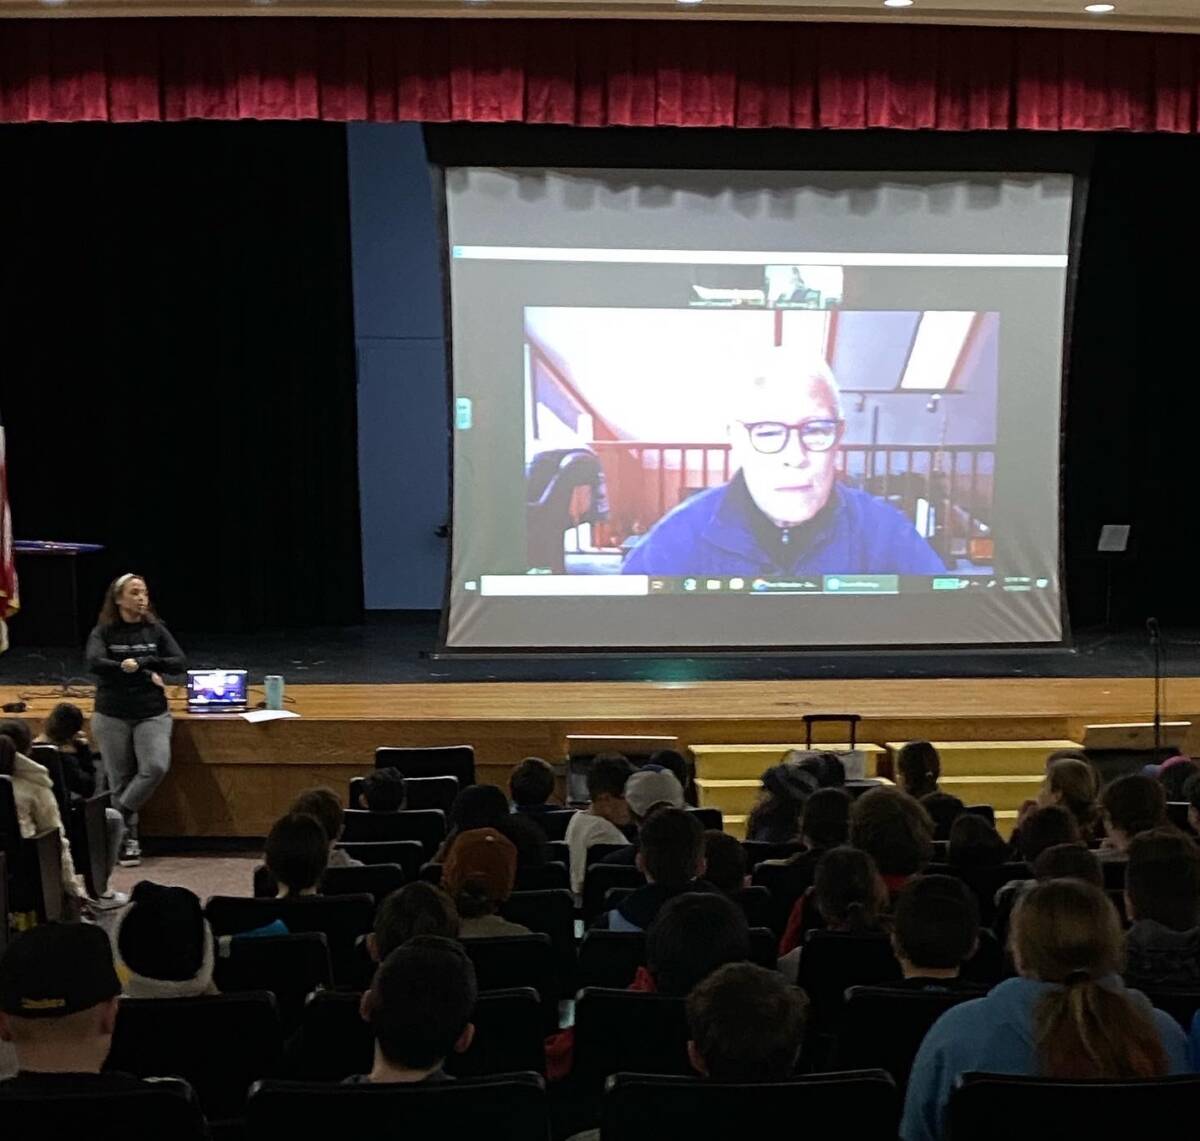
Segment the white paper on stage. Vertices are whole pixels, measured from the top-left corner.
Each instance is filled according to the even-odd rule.
[[[299,718],[299,713],[283,710],[264,710],[250,710],[240,715],[246,722],[255,723],[265,722],[282,719]]]

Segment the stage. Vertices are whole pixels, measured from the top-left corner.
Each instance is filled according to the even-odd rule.
[[[480,780],[503,784],[512,765],[530,753],[559,761],[568,733],[673,735],[686,745],[791,742],[801,738],[803,714],[849,712],[861,714],[860,739],[875,743],[916,738],[988,741],[1078,739],[1088,723],[1148,721],[1154,712],[1148,653],[1132,634],[1094,639],[1072,651],[803,655],[733,658],[429,659],[429,628],[382,622],[318,642],[316,634],[277,635],[251,640],[187,638],[184,643],[196,663],[247,666],[257,680],[266,671],[288,675],[288,707],[299,718],[254,725],[236,716],[188,716],[182,709],[182,691],[171,690],[176,716],[173,771],[144,815],[145,834],[198,837],[260,837],[296,791],[316,783],[343,789],[349,777],[370,769],[375,746],[470,743],[476,748]],[[82,674],[79,659],[52,674],[53,652],[17,649],[0,661],[0,699],[27,701],[27,716],[38,719],[62,696],[56,682]],[[1193,642],[1177,636],[1170,641],[1164,716],[1196,723],[1188,751],[1200,754],[1200,665]],[[400,650],[388,635],[408,631]],[[77,702],[90,713],[91,700],[81,692]]]

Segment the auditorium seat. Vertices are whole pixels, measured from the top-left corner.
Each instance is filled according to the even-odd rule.
[[[268,936],[231,940],[227,953],[218,955],[214,970],[214,980],[220,992],[270,991],[275,995],[280,1018],[286,1034],[298,1024],[306,997],[315,989],[332,986],[332,970],[327,941],[324,933],[314,931],[275,936]]]
[[[774,916],[773,900],[768,889],[760,885],[745,887],[730,897],[744,911],[748,924],[752,927],[771,927]]]
[[[778,940],[775,934],[771,929],[764,927],[751,927],[749,931],[750,949],[750,961],[767,969],[776,969],[778,961]]]
[[[543,1014],[538,994],[530,987],[480,992],[472,1018],[476,1031],[468,1052],[448,1057],[446,1069],[457,1077],[478,1077],[521,1070],[544,1073],[545,1061]],[[339,1081],[353,1074],[369,1072],[373,1061],[373,1034],[360,1013],[361,996],[358,992],[328,991],[312,994],[305,1007],[299,1037],[289,1052],[288,1072],[297,1079]]]
[[[410,810],[438,809],[448,814],[459,789],[459,782],[454,776],[405,777],[405,809]],[[359,809],[359,797],[366,777],[354,777],[349,780],[347,808]]]
[[[1125,887],[1127,860],[1102,860],[1101,864],[1103,872],[1105,889],[1111,891],[1123,891]]]
[[[370,895],[330,896],[315,895],[296,898],[266,899],[214,896],[207,903],[205,913],[216,935],[235,934],[253,930],[281,919],[290,932],[319,931],[324,933],[328,943],[335,982],[353,983],[356,977],[355,941],[372,928],[375,906]]]
[[[804,850],[804,846],[800,841],[781,844],[775,844],[758,841],[742,840],[741,845],[746,854],[747,867],[753,870],[766,860],[779,860],[786,859]]]
[[[842,1014],[836,1029],[835,1044],[830,1063],[836,1069],[880,1069],[890,1074],[901,1091],[906,1088],[913,1061],[927,1031],[944,1011],[961,1002],[987,994],[985,986],[957,989],[919,990],[882,986],[854,986],[847,991]]]
[[[610,1075],[620,1071],[659,1074],[688,1074],[692,1072],[687,1054],[688,1030],[683,999],[638,992],[588,987],[581,990],[576,1001],[573,1080],[582,1095],[599,1094]]]
[[[770,914],[767,923],[777,934],[782,935],[796,902],[812,885],[815,864],[808,860],[795,864],[759,864],[752,872],[752,884],[765,888],[769,893],[771,901]]]
[[[0,775],[0,849],[6,857],[9,903],[12,913],[33,912],[39,923],[56,921],[62,916],[61,842],[58,829],[48,829],[27,840],[21,835],[11,777]]]
[[[565,808],[545,812],[531,813],[519,813],[522,817],[538,825],[550,841],[564,841],[567,827],[578,810]]]
[[[986,821],[992,827],[996,827],[996,819],[995,810],[992,805],[987,804],[964,805],[964,811],[969,814],[978,816]]]
[[[629,848],[630,844],[594,844],[587,848],[585,860],[587,866],[603,862],[609,855]],[[624,866],[634,866],[630,864]]]
[[[1190,801],[1181,802],[1168,802],[1166,806],[1168,820],[1171,825],[1193,836],[1197,835],[1191,825],[1189,815]]]
[[[559,998],[570,992],[560,991],[560,968],[550,938],[541,932],[525,936],[509,936],[464,939],[462,945],[475,966],[478,988],[483,992],[527,987],[536,991],[542,1003],[544,1026],[551,1031],[557,1027]]]
[[[686,810],[699,821],[703,829],[707,830],[724,831],[723,815],[721,809],[714,807],[690,807]]]
[[[257,1079],[279,1076],[282,1068],[283,1034],[273,993],[259,991],[176,999],[121,999],[106,1068],[140,1077],[179,1076],[192,1086],[209,1121],[224,1121],[242,1116],[247,1088]]]
[[[428,859],[435,854],[446,834],[446,816],[441,810],[429,809],[394,812],[375,812],[349,809],[344,812],[343,843],[415,840],[421,843]]]
[[[1141,1137],[1158,1122],[1185,1128],[1200,1100],[1200,1076],[1190,1075],[1149,1080],[1061,1081],[1019,1076],[968,1073],[951,1095],[947,1113],[948,1136],[976,1141],[1061,1141],[1066,1122],[1072,1135],[1091,1138]]]
[[[600,929],[593,929],[586,932],[579,946],[577,973],[577,982],[580,987],[623,989],[631,984],[639,967],[645,964],[645,937],[643,932],[616,932]]]
[[[1006,954],[1005,945],[989,928],[981,927],[978,933],[978,943],[974,956],[962,965],[960,977],[965,981],[984,986],[989,987],[1015,974]]]
[[[401,841],[341,842],[335,846],[344,850],[349,857],[365,864],[398,864],[403,870],[407,881],[411,882],[418,878],[419,870],[426,859],[424,845],[416,840],[399,840]]]
[[[347,895],[364,893],[371,895],[377,907],[385,897],[409,882],[402,868],[396,864],[364,864],[364,866],[328,867],[321,877],[320,890],[323,895]]]
[[[553,947],[557,965],[558,993],[565,996],[575,990],[576,949],[575,944],[575,906],[573,894],[568,890],[517,891],[501,906],[500,913],[512,922],[524,925],[534,932],[549,935]]]
[[[468,745],[433,747],[378,747],[375,752],[375,768],[395,767],[406,777],[423,777],[452,776],[457,779],[460,789],[475,784],[475,758],[473,746]]]
[[[776,1083],[717,1083],[691,1078],[622,1072],[610,1079],[601,1104],[601,1135],[605,1141],[656,1141],[685,1135],[689,1141],[722,1141],[745,1136],[748,1130],[762,1136],[817,1132],[823,1125],[835,1130],[834,1122],[845,1124],[856,1141],[895,1141],[900,1108],[898,1090],[888,1075],[878,1069],[853,1072],[816,1074]]]
[[[128,1090],[101,1092],[85,1089],[68,1091],[58,1088],[48,1094],[5,1094],[3,1101],[3,1119],[5,1136],[15,1138],[76,1139],[80,1141],[127,1141],[136,1138],[176,1141],[208,1141],[209,1131],[195,1095],[186,1082],[176,1079],[166,1079]]]
[[[585,871],[582,899],[582,913],[586,923],[604,912],[609,891],[614,888],[633,890],[646,884],[645,875],[636,866],[598,863],[589,863]]]
[[[486,1138],[490,1141],[541,1141],[549,1135],[549,1115],[543,1079],[535,1073],[516,1073],[487,1078],[465,1079],[441,1083],[405,1083],[352,1085],[269,1081],[254,1084],[248,1100],[246,1137],[251,1141],[324,1141],[348,1136],[378,1139],[406,1138],[435,1139]]]
[[[1011,862],[989,867],[961,867],[951,864],[928,864],[924,873],[955,876],[963,881],[972,891],[976,898],[979,908],[981,926],[990,927],[996,919],[995,897],[1000,888],[1009,882],[1032,879],[1032,871],[1025,862]]]
[[[570,890],[570,880],[567,867],[557,862],[548,862],[543,864],[516,868],[515,891],[520,892],[558,890]]]

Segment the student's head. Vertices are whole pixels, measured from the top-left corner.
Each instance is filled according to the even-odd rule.
[[[1035,878],[1039,881],[1054,879],[1075,879],[1099,888],[1104,886],[1103,869],[1098,858],[1092,851],[1078,843],[1054,845],[1043,850],[1031,863]]]
[[[630,762],[622,754],[606,753],[595,756],[586,771],[586,782],[592,812],[607,819],[620,826],[629,822],[629,809],[624,795],[627,782],[634,770]]]
[[[495,826],[495,830],[505,837],[516,849],[518,868],[544,866],[546,862],[546,834],[543,829],[526,815],[521,813],[510,813]]]
[[[475,918],[494,914],[513,892],[518,860],[516,847],[496,829],[482,828],[459,833],[451,845],[443,867],[443,884],[462,918]]]
[[[0,775],[11,776],[14,772],[17,750],[11,739],[0,734]]]
[[[470,1019],[478,996],[474,966],[460,944],[441,936],[419,935],[392,951],[382,962],[369,989],[362,997],[361,1014],[371,1027],[376,1041],[377,1065],[381,1059],[394,1069],[428,1073],[439,1067],[450,1054],[468,1049],[475,1031]]]
[[[993,867],[1004,863],[1007,853],[1007,845],[997,831],[986,819],[974,814],[964,813],[957,818],[950,830],[948,848],[948,862],[957,867]]]
[[[793,527],[814,518],[828,502],[835,480],[838,447],[844,428],[837,385],[825,361],[817,355],[803,357],[778,347],[767,352],[747,368],[744,379],[733,388],[728,427],[734,468],[739,468],[747,490],[761,512],[779,527]]]
[[[510,814],[508,801],[502,790],[496,786],[476,784],[462,789],[455,798],[451,806],[448,823],[451,831],[457,833],[486,828],[494,828]]]
[[[880,913],[887,903],[887,893],[872,858],[865,851],[847,846],[829,849],[818,861],[814,874],[813,893],[816,904],[829,929],[854,932],[875,930],[878,926]]]
[[[690,992],[686,1006],[690,1037],[689,1056],[694,1068],[702,1075],[719,1082],[754,1082],[786,1080],[793,1075],[802,1043],[808,1003],[802,991],[787,984],[779,973],[748,963],[731,963],[717,969]]]
[[[25,720],[17,718],[0,719],[0,736],[8,738],[14,745],[17,752],[28,755],[32,747],[33,735],[30,726]]]
[[[1185,799],[1184,790],[1188,781],[1200,771],[1200,767],[1187,755],[1177,755],[1164,762],[1158,773],[1158,779],[1163,788],[1164,794],[1167,800],[1177,802]]]
[[[935,747],[929,741],[914,741],[906,744],[899,751],[896,761],[897,782],[901,790],[916,798],[920,798],[928,793],[936,791],[940,775],[940,757]]]
[[[713,893],[690,892],[674,897],[662,907],[646,933],[646,965],[655,982],[657,993],[677,997],[686,996],[694,986],[723,964],[747,960],[750,953],[749,929],[744,912],[725,896]]]
[[[288,812],[306,814],[313,817],[320,823],[328,838],[328,842],[331,847],[341,836],[344,824],[344,809],[336,793],[326,787],[318,787],[303,791],[295,798]]]
[[[368,810],[374,812],[396,812],[404,810],[407,802],[407,792],[403,774],[395,767],[378,768],[362,780],[360,792],[361,803]]]
[[[691,775],[686,758],[675,749],[661,749],[650,755],[647,765],[656,766],[664,769],[671,773],[678,781],[685,794],[691,782]]]
[[[510,774],[509,785],[513,804],[520,808],[535,807],[545,805],[555,793],[555,777],[553,769],[549,763],[539,757],[528,757],[518,764]]]
[[[693,814],[684,809],[667,807],[654,812],[639,830],[640,846],[637,856],[637,865],[651,882],[672,889],[681,889],[705,872],[703,829]]]
[[[962,964],[973,955],[978,944],[979,910],[975,896],[959,878],[950,876],[930,875],[916,877],[905,886],[896,899],[892,940],[893,949],[907,978],[933,972],[952,972],[956,976]]]
[[[1088,761],[1074,752],[1066,751],[1052,754],[1047,765],[1045,777],[1037,798],[1039,806],[1057,805],[1066,809],[1075,819],[1082,835],[1087,836],[1091,832],[1096,816],[1097,782],[1094,769]]]
[[[367,945],[371,958],[376,962],[381,962],[395,949],[417,936],[430,935],[456,940],[459,935],[459,916],[452,900],[443,890],[425,881],[417,880],[389,894],[380,904],[376,913],[373,930],[367,937]]]
[[[120,913],[115,938],[118,959],[128,977],[124,993],[133,998],[173,997],[194,997],[209,993],[213,983],[214,955],[213,937],[198,896],[187,888],[141,881],[133,887],[128,906]]]
[[[855,802],[851,811],[849,837],[850,844],[870,854],[882,875],[905,876],[915,874],[931,859],[933,826],[928,814],[916,800],[898,789],[884,787],[868,791]]]
[[[20,1069],[99,1072],[109,1052],[121,987],[114,965],[110,939],[100,927],[88,924],[52,924],[38,926],[16,937],[0,959],[0,1039],[14,1045]]]
[[[919,801],[929,815],[933,823],[935,841],[948,841],[953,824],[965,813],[965,805],[958,797],[942,792],[932,792],[920,797]]]
[[[811,767],[788,761],[770,767],[761,776],[762,785],[758,800],[749,816],[746,835],[748,839],[780,843],[796,841],[801,838],[801,821],[807,801],[820,787],[818,777]]]
[[[1102,984],[1122,968],[1123,936],[1115,908],[1102,890],[1072,878],[1039,882],[1021,896],[1013,913],[1010,943],[1016,970],[1024,977],[1056,985],[1039,999],[1035,1008],[1033,1037],[1037,1045],[1039,1076],[1060,1079],[1112,1079],[1163,1076],[1168,1065],[1159,1034],[1146,1011],[1125,994]]]
[[[106,626],[120,621],[135,623],[148,619],[153,620],[157,617],[151,604],[147,583],[143,576],[132,573],[126,573],[116,577],[107,589],[98,620],[99,625]]]
[[[652,769],[646,768],[634,772],[626,783],[624,793],[632,817],[640,825],[660,806],[683,808],[685,804],[683,789],[676,777],[665,769]]]
[[[281,817],[273,826],[266,840],[264,862],[287,896],[314,892],[328,862],[330,844],[328,834],[322,824],[312,815],[294,812]]]
[[[747,857],[741,843],[734,837],[720,830],[713,829],[704,832],[705,879],[727,895],[734,895],[744,887],[747,873]]]
[[[1047,848],[1059,845],[1081,842],[1078,827],[1074,817],[1063,807],[1056,804],[1032,810],[1022,824],[1020,834],[1021,850],[1027,863],[1031,863]]]
[[[1151,829],[1137,835],[1129,845],[1125,888],[1127,911],[1131,920],[1152,920],[1176,931],[1189,931],[1200,923],[1200,852],[1192,839],[1174,828]]]
[[[57,703],[47,716],[43,724],[43,733],[50,742],[56,745],[63,745],[69,743],[83,730],[84,718],[82,711],[78,706],[68,702]]]
[[[851,799],[841,788],[822,788],[812,794],[804,804],[802,819],[802,834],[804,842],[810,849],[821,850],[845,844],[848,836]]]
[[[1115,780],[1104,789],[1101,799],[1105,829],[1111,843],[1119,850],[1125,850],[1136,834],[1166,825],[1166,800],[1161,784],[1153,778],[1138,773]]]

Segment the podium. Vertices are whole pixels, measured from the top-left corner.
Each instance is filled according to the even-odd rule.
[[[97,544],[26,540],[17,540],[12,544],[19,578],[20,612],[10,623],[10,635],[14,644],[20,646],[80,646],[83,636],[79,609],[77,567],[79,556],[101,552],[103,547]]]

